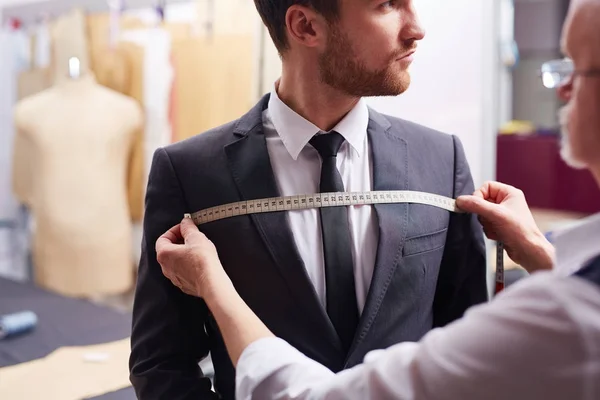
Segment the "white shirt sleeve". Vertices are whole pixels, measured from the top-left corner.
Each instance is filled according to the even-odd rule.
[[[442,329],[434,329],[418,343],[404,343],[369,353],[363,364],[336,374],[305,356],[282,340],[275,338],[261,340],[246,348],[239,361],[237,371],[237,398],[241,400],[276,399],[328,400],[405,399],[487,399],[528,399],[591,399],[598,395],[598,383],[590,390],[590,380],[599,378],[598,347],[590,360],[589,335],[585,341],[572,312],[598,312],[598,300],[591,308],[583,309],[576,302],[565,308],[564,297],[598,289],[588,284],[547,274],[530,278],[505,291],[491,303],[475,307],[462,319]],[[595,342],[600,341],[599,329],[592,333]],[[594,291],[589,298],[598,298]]]

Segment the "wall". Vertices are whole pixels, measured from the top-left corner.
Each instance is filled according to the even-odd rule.
[[[549,60],[562,57],[560,49],[560,38],[562,31],[562,27],[568,6],[568,0],[515,0],[515,37],[521,56],[521,61],[514,72],[514,104],[513,111],[515,119],[531,121],[541,128],[558,128],[557,112],[561,104],[554,92],[543,87],[539,78],[539,71],[542,63]]]
[[[498,30],[500,38],[500,57],[498,68],[494,73],[499,74],[498,97],[498,123],[501,125],[513,119],[513,71],[518,64],[519,60],[519,56],[515,40],[514,31],[514,0],[500,0],[498,8],[491,11],[499,13],[499,19],[495,20],[499,23]]]
[[[21,5],[25,4],[38,2],[43,1],[48,1],[46,0],[0,0],[0,18],[2,15],[2,10],[4,7],[8,7],[16,5]]]

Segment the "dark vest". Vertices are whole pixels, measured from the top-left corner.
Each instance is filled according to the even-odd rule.
[[[573,275],[586,280],[595,283],[600,288],[600,256],[598,256],[581,269]]]

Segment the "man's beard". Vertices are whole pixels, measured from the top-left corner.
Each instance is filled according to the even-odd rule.
[[[586,165],[578,160],[573,154],[569,139],[568,123],[569,123],[570,114],[572,107],[569,103],[559,110],[559,120],[561,128],[561,149],[560,153],[562,158],[566,164],[575,169],[585,169]]]
[[[407,71],[395,72],[392,65],[398,57],[407,53],[410,49],[406,49],[400,53],[395,54],[384,68],[374,71],[368,70],[364,63],[357,60],[350,41],[342,32],[331,24],[331,32],[325,53],[320,55],[319,60],[320,77],[322,81],[332,87],[349,95],[358,97],[379,96],[396,96],[407,90],[410,84],[410,76]]]

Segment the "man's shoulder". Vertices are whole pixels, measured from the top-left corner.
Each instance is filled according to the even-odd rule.
[[[400,136],[408,140],[412,141],[416,140],[420,142],[447,144],[453,144],[454,135],[449,133],[443,132],[427,126],[405,119],[396,117],[371,110],[372,113],[375,113],[389,122],[391,131]]]
[[[177,142],[168,145],[163,148],[170,154],[180,156],[191,155],[198,156],[198,154],[209,154],[217,148],[222,148],[226,145],[236,140],[234,132],[237,124],[239,120],[234,120],[217,127],[208,130]]]
[[[264,96],[253,108],[239,118],[223,124],[196,135],[164,147],[168,154],[180,157],[190,156],[196,158],[203,155],[210,156],[217,154],[221,154],[224,147],[239,140],[247,133],[253,130],[258,124],[262,123],[263,111],[268,100],[268,96]]]

